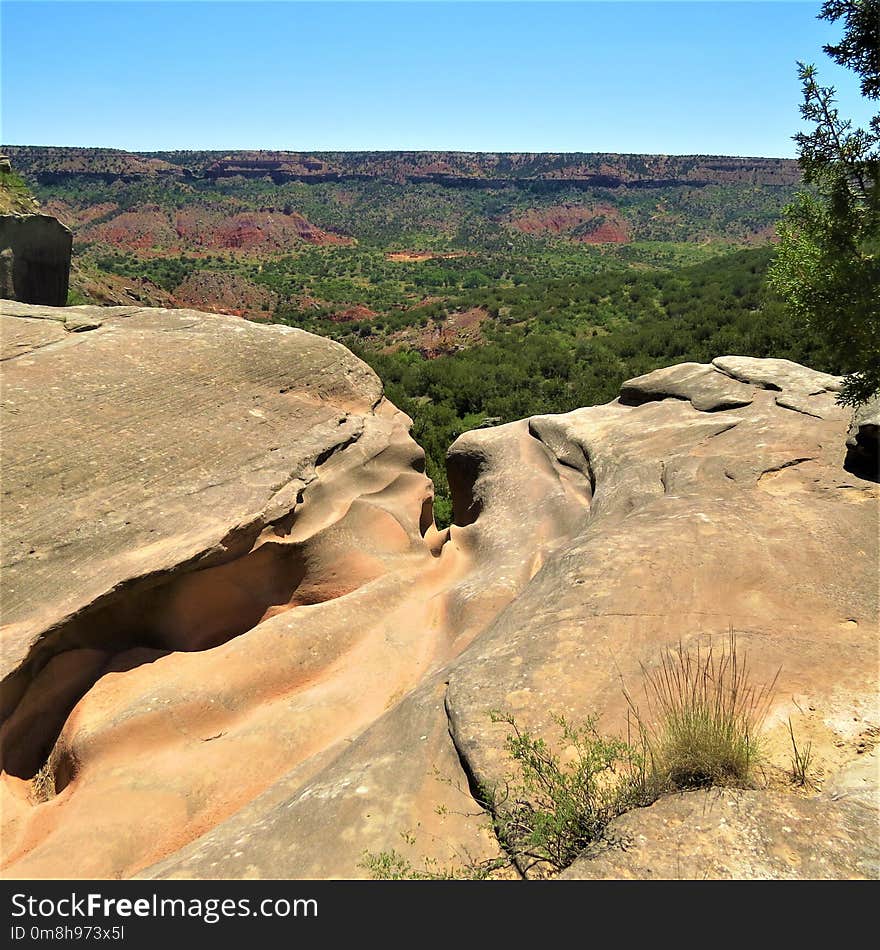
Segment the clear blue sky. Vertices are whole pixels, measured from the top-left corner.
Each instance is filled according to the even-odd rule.
[[[800,96],[795,60],[817,63],[821,79],[839,86],[842,112],[863,122],[870,112],[851,73],[833,65],[820,47],[838,36],[839,28],[815,19],[820,2],[504,2],[460,3],[396,2],[55,2],[2,0],[2,112],[0,138],[4,143],[103,146],[140,150],[184,148],[349,149],[416,149],[651,152],[792,156]]]

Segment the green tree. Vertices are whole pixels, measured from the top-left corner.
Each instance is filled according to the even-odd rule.
[[[769,276],[771,285],[785,297],[794,315],[810,332],[823,337],[849,371],[841,397],[843,404],[858,405],[880,390],[880,167],[880,113],[873,115],[866,129],[854,127],[852,121],[841,117],[836,105],[836,89],[819,85],[815,66],[797,63],[803,87],[802,117],[812,124],[812,131],[794,135],[805,179],[811,190],[798,195],[779,225],[781,243]],[[838,63],[857,72],[863,96],[873,101],[880,97],[880,0],[826,0],[818,18],[833,22],[843,19],[843,36],[840,42],[823,48]]]

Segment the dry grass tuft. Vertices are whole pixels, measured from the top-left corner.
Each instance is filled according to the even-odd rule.
[[[48,801],[56,795],[54,771],[50,759],[37,771],[32,780],[32,787],[31,796],[33,801],[38,804]]]
[[[769,685],[757,686],[750,682],[747,658],[738,647],[733,630],[720,651],[712,644],[687,649],[680,642],[676,650],[662,654],[659,666],[651,669],[642,666],[648,710],[644,717],[628,693],[626,697],[635,720],[651,773],[660,790],[668,788],[694,788],[712,785],[745,786],[752,784],[760,753],[759,732],[768,711],[778,676]]]
[[[788,726],[792,747],[792,752],[790,772],[790,778],[793,784],[806,788],[813,786],[812,769],[812,743],[809,741],[799,749],[796,740],[792,724],[789,717]]]

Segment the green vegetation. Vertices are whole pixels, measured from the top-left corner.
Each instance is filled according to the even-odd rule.
[[[556,751],[543,739],[521,728],[510,713],[491,713],[492,721],[510,726],[504,749],[516,772],[492,788],[478,788],[478,802],[486,811],[501,850],[523,876],[544,876],[564,870],[588,847],[604,838],[609,821],[632,808],[647,806],[671,791],[714,786],[750,787],[761,760],[759,735],[777,681],[759,686],[752,683],[746,657],[739,650],[733,630],[720,652],[711,645],[686,648],[681,644],[671,653],[663,653],[655,667],[642,666],[648,710],[642,714],[629,693],[624,693],[635,720],[635,741],[600,735],[594,717],[575,727],[563,717],[554,718],[560,731]],[[488,878],[505,865],[506,861],[466,861],[450,868],[429,860],[421,870],[394,850],[365,855],[362,865],[373,877],[387,879]],[[805,779],[809,765],[809,749],[800,754],[795,746],[797,774]]]
[[[194,272],[200,269],[224,269],[221,263],[215,268],[213,260],[198,259],[186,256],[172,257],[141,258],[132,253],[98,253],[88,259],[101,271],[122,276],[146,278],[165,290],[172,291]]]
[[[827,372],[845,372],[847,365],[825,337],[805,332],[778,294],[764,285],[774,251],[767,247],[731,251],[723,247],[648,243],[601,247],[546,247],[507,256],[478,251],[467,257],[415,262],[388,261],[384,252],[368,247],[305,248],[298,254],[260,263],[220,257],[139,258],[132,254],[101,254],[96,261],[104,271],[147,278],[170,290],[198,269],[238,272],[279,295],[274,320],[338,339],[371,365],[383,380],[389,399],[414,419],[413,436],[426,451],[428,475],[435,483],[437,524],[447,525],[451,510],[445,467],[446,450],[459,434],[491,417],[507,422],[534,414],[566,411],[614,399],[622,381],[665,365],[688,360],[705,362],[724,354],[785,357]],[[466,313],[485,314],[475,337],[458,340],[455,328]],[[368,307],[376,316],[339,322],[338,313],[354,304]]]
[[[445,303],[438,317],[430,317],[431,324],[474,306],[484,306],[493,318],[483,325],[483,344],[429,359],[410,348],[391,353],[381,350],[385,336],[361,335],[349,325],[308,324],[307,328],[337,337],[370,363],[384,381],[390,399],[414,419],[413,436],[426,451],[428,472],[443,506],[449,501],[444,462],[447,448],[459,434],[489,416],[507,422],[533,414],[561,412],[614,399],[622,381],[665,365],[689,360],[705,362],[724,354],[790,358],[824,371],[839,372],[844,368],[823,340],[804,334],[778,297],[763,285],[772,250],[764,248],[736,253],[677,270],[641,270],[611,271],[583,277],[533,281],[515,287],[473,292]]]
[[[657,796],[651,787],[642,751],[624,741],[598,734],[593,718],[576,727],[560,716],[555,719],[559,732],[559,745],[566,755],[550,747],[545,740],[521,729],[512,714],[492,713],[492,722],[508,724],[511,730],[505,742],[506,753],[516,772],[495,788],[480,788],[478,803],[486,811],[504,858],[477,861],[466,858],[454,865],[442,865],[429,858],[420,869],[396,850],[366,854],[361,865],[376,879],[485,879],[495,876],[495,872],[515,864],[518,874],[544,876],[564,870],[590,844],[602,838],[608,822],[630,808],[650,804]],[[406,836],[408,843],[415,844],[413,837]]]
[[[780,228],[781,241],[779,254],[770,275],[772,285],[786,298],[794,315],[811,333],[822,336],[849,370],[840,401],[853,406],[866,401],[880,390],[880,112],[872,118],[868,130],[853,128],[851,121],[841,118],[835,106],[835,88],[819,86],[815,66],[800,63],[798,72],[803,85],[802,116],[814,126],[812,132],[795,135],[805,179],[814,191],[800,195],[788,208]],[[819,17],[833,22],[845,18],[845,31],[841,44],[824,48],[838,63],[856,70],[864,96],[876,100],[880,95],[880,27],[880,0],[826,0]]]
[[[359,865],[370,873],[371,878],[378,880],[485,880],[491,878],[494,872],[508,864],[502,859],[479,862],[467,859],[458,864],[442,865],[437,861],[427,858],[420,869],[414,866],[411,861],[395,849],[374,854],[367,852]]]
[[[614,399],[623,380],[685,359],[704,362],[725,354],[786,357],[835,374],[852,369],[851,354],[824,335],[805,331],[797,313],[787,311],[779,291],[764,286],[774,249],[762,244],[793,193],[796,176],[789,164],[767,161],[757,168],[744,161],[629,156],[591,157],[594,169],[609,163],[630,185],[601,187],[581,181],[533,179],[556,169],[580,176],[579,156],[443,156],[443,161],[467,175],[499,176],[476,187],[395,176],[394,169],[436,163],[438,156],[318,155],[315,160],[347,170],[340,180],[274,180],[270,177],[208,177],[205,172],[223,156],[209,153],[156,153],[182,173],[157,176],[67,173],[57,169],[41,173],[39,195],[89,212],[75,243],[80,272],[147,278],[172,295],[191,278],[205,272],[232,275],[230,308],[332,337],[352,349],[378,372],[392,401],[414,419],[413,437],[423,446],[436,492],[435,515],[441,527],[449,522],[451,506],[445,468],[446,450],[458,435],[490,418],[504,423],[533,414],[565,411]],[[165,252],[152,244],[178,242],[174,214],[184,211],[225,217],[245,211],[271,216],[297,211],[322,230],[353,237],[355,244],[244,249],[182,242],[183,251]],[[583,241],[609,223],[629,233],[629,243],[592,245]],[[119,247],[99,242],[100,227],[124,211]],[[107,155],[107,162],[125,164],[124,157]],[[79,159],[85,169],[96,159]]]
[[[518,775],[505,782],[503,791],[498,788],[484,790],[485,805],[492,816],[494,830],[500,845],[525,875],[535,867],[558,872],[569,866],[588,845],[601,838],[608,823],[629,808],[648,804],[655,799],[642,752],[622,740],[602,736],[596,731],[594,718],[576,727],[560,716],[555,720],[560,730],[560,746],[567,751],[564,760],[542,739],[520,729],[512,715],[495,713],[492,721],[507,723],[512,731],[505,742],[508,759],[518,768]]]
[[[39,210],[27,185],[21,177],[13,171],[0,170],[0,214],[26,214],[33,213]]]
[[[82,292],[74,288],[69,288],[66,305],[69,306],[76,306],[89,304],[90,302]]]

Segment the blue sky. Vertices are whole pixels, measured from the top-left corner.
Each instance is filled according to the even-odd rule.
[[[817,63],[822,81],[839,87],[842,112],[863,122],[871,112],[850,72],[833,65],[820,47],[838,36],[840,28],[814,19],[821,3],[781,2],[393,2],[56,2],[2,0],[2,112],[0,138],[4,143],[103,146],[142,150],[183,148],[350,149],[440,149],[502,151],[601,151],[794,156],[791,135],[799,126],[796,59]]]

